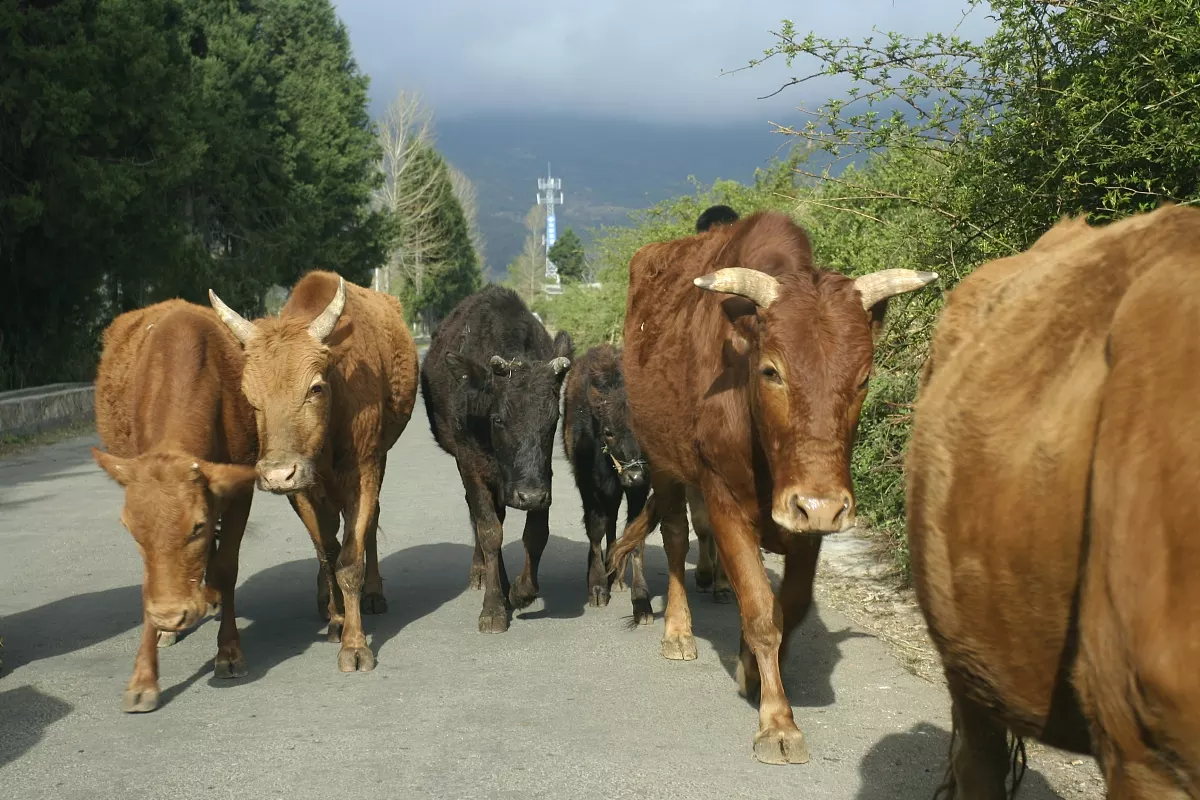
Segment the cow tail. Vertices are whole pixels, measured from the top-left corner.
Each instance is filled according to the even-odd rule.
[[[1007,793],[1009,800],[1016,798],[1027,769],[1027,754],[1024,738],[1016,735],[1011,735],[1008,748],[1011,784],[1008,788]],[[949,761],[943,782],[934,793],[934,800],[954,800],[957,796],[957,784],[953,768],[953,757],[955,740],[959,734],[957,720],[952,725],[949,749]]]
[[[623,575],[626,567],[627,560],[634,551],[643,545],[649,535],[659,523],[655,494],[651,492],[639,516],[627,525],[622,535],[608,550],[606,563],[609,575]]]
[[[1024,738],[1013,734],[1010,744],[1009,751],[1012,783],[1008,795],[1010,799],[1015,798],[1027,770],[1027,756]]]
[[[943,780],[934,793],[933,800],[954,800],[957,796],[957,785],[953,767],[954,744],[959,732],[957,719],[952,719],[951,733],[948,749],[947,765]]]

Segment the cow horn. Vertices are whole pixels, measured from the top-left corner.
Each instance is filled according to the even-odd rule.
[[[569,368],[571,363],[570,359],[563,357],[557,357],[550,362],[550,365],[556,374],[560,374]]]
[[[707,291],[735,294],[749,299],[761,308],[767,308],[777,299],[779,291],[779,281],[772,276],[760,271],[747,268],[734,267],[721,269],[713,273],[696,278],[693,282],[696,286]]]
[[[220,319],[242,344],[246,345],[256,334],[255,326],[229,307],[210,289],[209,293],[210,303]]]
[[[333,331],[343,311],[345,305],[346,295],[344,278],[339,277],[339,285],[334,297],[326,308],[310,324],[308,331],[318,342],[324,342]]]
[[[938,278],[938,274],[934,272],[927,272],[904,269],[888,269],[871,273],[855,279],[855,286],[860,292],[864,309],[869,311],[876,303],[893,296],[914,291],[922,288]]]

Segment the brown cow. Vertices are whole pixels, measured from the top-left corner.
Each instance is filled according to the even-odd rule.
[[[740,606],[743,638],[738,670],[739,689],[748,697],[761,691],[760,726],[753,749],[758,760],[770,763],[803,763],[809,759],[803,735],[796,725],[780,677],[781,648],[809,608],[821,534],[849,529],[855,518],[848,460],[872,364],[873,338],[882,325],[888,297],[923,287],[937,275],[895,269],[855,279],[814,267],[807,234],[784,214],[760,213],[700,235],[642,247],[631,261],[626,323],[624,365],[635,433],[652,465],[653,494],[645,511],[613,548],[612,566],[617,567],[660,518],[669,567],[669,584],[662,654],[671,659],[694,659],[697,654],[683,580],[688,541],[684,487],[700,488],[719,553]],[[787,557],[779,601],[773,596],[760,554],[759,545]]]
[[[1200,588],[1200,541],[1194,533],[1200,513],[1200,417],[1194,408],[1200,392],[1200,210],[1170,207],[1096,229],[1079,220],[1059,223],[1023,254],[985,264],[948,294],[922,378],[907,466],[908,530],[917,595],[944,666],[953,705],[953,743],[947,787],[962,798],[1003,798],[1009,762],[1006,733],[1099,757],[1112,798],[1200,798]]]
[[[252,412],[239,390],[244,356],[211,309],[172,299],[118,316],[105,331],[95,390],[95,421],[105,452],[92,448],[94,459],[126,492],[121,521],[133,536],[144,561],[144,633],[122,706],[126,712],[153,712],[159,701],[157,638],[162,631],[168,644],[175,633],[197,625],[212,604],[223,607],[214,668],[217,678],[234,678],[246,675],[234,602],[240,544],[251,506],[255,474],[251,465],[258,450]]]
[[[260,446],[257,468],[259,489],[286,495],[312,537],[320,562],[318,603],[329,609],[329,641],[342,641],[337,663],[341,672],[370,671],[376,662],[364,636],[361,613],[386,611],[376,549],[380,490],[388,453],[411,418],[417,388],[418,355],[397,298],[343,282],[334,272],[314,271],[305,275],[295,286],[279,316],[248,322],[210,292],[210,299],[219,316],[245,347],[246,363],[241,387],[255,410]],[[338,543],[339,514],[346,520],[343,541]],[[366,592],[363,596],[364,553],[366,557]]]

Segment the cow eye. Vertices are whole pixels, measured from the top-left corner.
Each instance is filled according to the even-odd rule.
[[[204,532],[206,525],[204,522],[199,522],[194,525],[192,532],[189,537],[189,541],[194,541],[201,537]]]
[[[492,415],[491,420],[492,424],[496,426],[502,427],[503,425],[502,421],[499,415]]]
[[[863,379],[863,380],[858,387],[859,392],[866,390],[869,384],[870,376]]]
[[[767,366],[761,369],[761,373],[764,378],[771,381],[778,382],[780,379],[778,371],[773,366]]]
[[[323,391],[322,384],[318,383],[314,384],[310,387],[310,394],[315,396],[316,395],[320,395]]]
[[[603,435],[607,438],[613,438],[613,433],[611,429],[606,427],[603,431]]]

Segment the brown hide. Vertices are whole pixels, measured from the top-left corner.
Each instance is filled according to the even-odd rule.
[[[255,409],[261,449],[257,465],[259,488],[287,495],[313,540],[322,566],[318,576],[318,605],[330,620],[329,639],[342,642],[338,665],[342,671],[373,670],[374,660],[364,636],[360,614],[386,611],[376,549],[380,489],[388,453],[407,425],[414,407],[418,373],[417,351],[397,298],[352,284],[343,284],[335,272],[316,271],[306,274],[295,286],[280,315],[250,322],[233,313],[212,293],[210,298],[222,319],[244,344],[246,362],[241,388]],[[340,515],[346,521],[343,542],[337,542]]]
[[[872,359],[872,324],[851,278],[814,268],[807,235],[783,214],[758,214],[706,234],[643,247],[632,260],[625,332],[625,365],[634,431],[655,468],[690,486],[712,482],[751,524],[762,526],[765,545],[779,549],[782,530],[771,520],[784,514],[788,490],[843,498],[848,507],[837,523],[842,529],[854,524],[848,457]],[[732,265],[755,268],[779,279],[781,298],[756,318],[753,305],[740,297],[703,291],[692,283],[698,277]],[[761,374],[768,366],[779,378],[773,382]]]
[[[252,497],[257,446],[252,411],[239,390],[243,358],[240,347],[211,310],[175,299],[120,315],[105,331],[95,391],[95,423],[106,453],[92,448],[97,463],[125,489],[121,520],[135,540],[144,562],[143,594],[146,628],[125,702],[125,711],[153,711],[158,701],[156,641],[158,631],[171,633],[196,625],[211,604],[219,602],[226,608],[218,635],[217,676],[234,678],[244,673],[233,604],[238,549]],[[219,523],[221,534],[220,555],[214,537]]]
[[[1200,251],[1200,211],[1171,207],[1097,229],[1078,221],[1062,222],[1021,255],[986,264],[951,292],[938,324],[921,388],[908,455],[908,529],[917,594],[945,668],[957,709],[985,709],[993,723],[1066,749],[1091,750],[1085,716],[1093,723],[1113,797],[1197,797],[1197,616],[1200,594],[1188,588],[1200,563],[1200,551],[1185,531],[1196,524],[1199,433],[1195,413],[1200,297],[1194,254]],[[1121,776],[1120,760],[1154,761],[1144,737],[1155,739],[1190,776],[1191,795],[1180,795],[1140,774],[1145,793]],[[960,782],[974,774],[969,747],[953,763]],[[1076,608],[1082,580],[1088,586],[1080,610]],[[1075,686],[1082,686],[1086,701],[1081,708]]]

